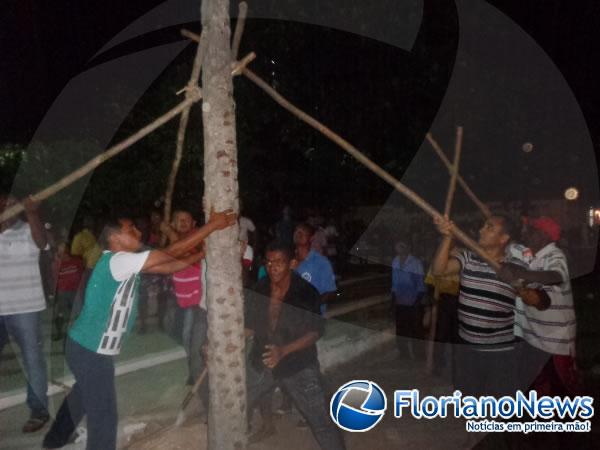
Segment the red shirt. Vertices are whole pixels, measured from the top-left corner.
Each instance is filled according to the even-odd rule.
[[[178,305],[182,308],[188,308],[194,306],[198,306],[200,303],[202,291],[201,276],[201,265],[197,263],[173,274],[172,279]]]
[[[76,291],[79,286],[84,269],[83,260],[79,257],[70,256],[54,263],[58,266],[57,275],[57,279],[56,292],[63,292]]]

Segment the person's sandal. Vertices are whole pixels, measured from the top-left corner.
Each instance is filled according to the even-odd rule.
[[[49,421],[50,417],[49,415],[44,416],[30,417],[23,427],[22,430],[23,433],[32,433],[37,431],[44,427],[47,422]]]

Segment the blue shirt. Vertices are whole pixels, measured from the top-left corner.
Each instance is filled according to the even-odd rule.
[[[314,250],[311,250],[307,256],[298,266],[295,270],[303,279],[307,281],[322,295],[329,292],[335,292],[337,288],[335,281],[335,276],[331,264],[327,258]],[[321,312],[324,313],[327,305],[321,304]]]
[[[402,264],[397,255],[392,262],[392,292],[395,296],[396,304],[411,306],[416,302],[420,294],[425,293],[424,278],[424,273],[422,264],[419,259],[409,254]]]

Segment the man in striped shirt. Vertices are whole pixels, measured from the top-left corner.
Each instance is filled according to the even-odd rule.
[[[457,349],[455,381],[457,388],[467,395],[507,395],[515,391],[515,359],[513,353],[514,335],[513,331],[515,302],[518,292],[509,284],[501,280],[491,266],[474,253],[464,250],[450,254],[453,224],[446,218],[442,220],[436,220],[436,225],[443,238],[434,260],[432,268],[434,276],[443,276],[460,274],[460,286],[458,311],[460,344]],[[495,215],[486,220],[479,232],[479,244],[491,258],[500,263],[505,261],[506,248],[510,241],[514,229],[511,221],[507,216]],[[540,308],[544,307],[543,295],[532,295],[523,291],[523,297],[532,304]]]
[[[518,266],[507,265],[503,269],[508,277],[518,279],[530,286],[538,286],[547,293],[551,301],[549,308],[543,312],[529,306],[518,299],[516,304],[515,335],[526,341],[520,345],[520,378],[524,389],[531,387],[543,395],[575,395],[580,389],[579,378],[575,369],[575,351],[576,321],[567,260],[563,251],[554,244],[560,237],[560,225],[550,217],[538,217],[527,221],[524,239],[532,254],[529,259],[519,258],[529,264],[528,270]]]

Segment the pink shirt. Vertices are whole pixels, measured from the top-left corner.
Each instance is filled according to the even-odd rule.
[[[201,273],[201,264],[197,263],[173,274],[172,277],[175,293],[178,305],[182,308],[188,308],[200,305],[202,292]]]

